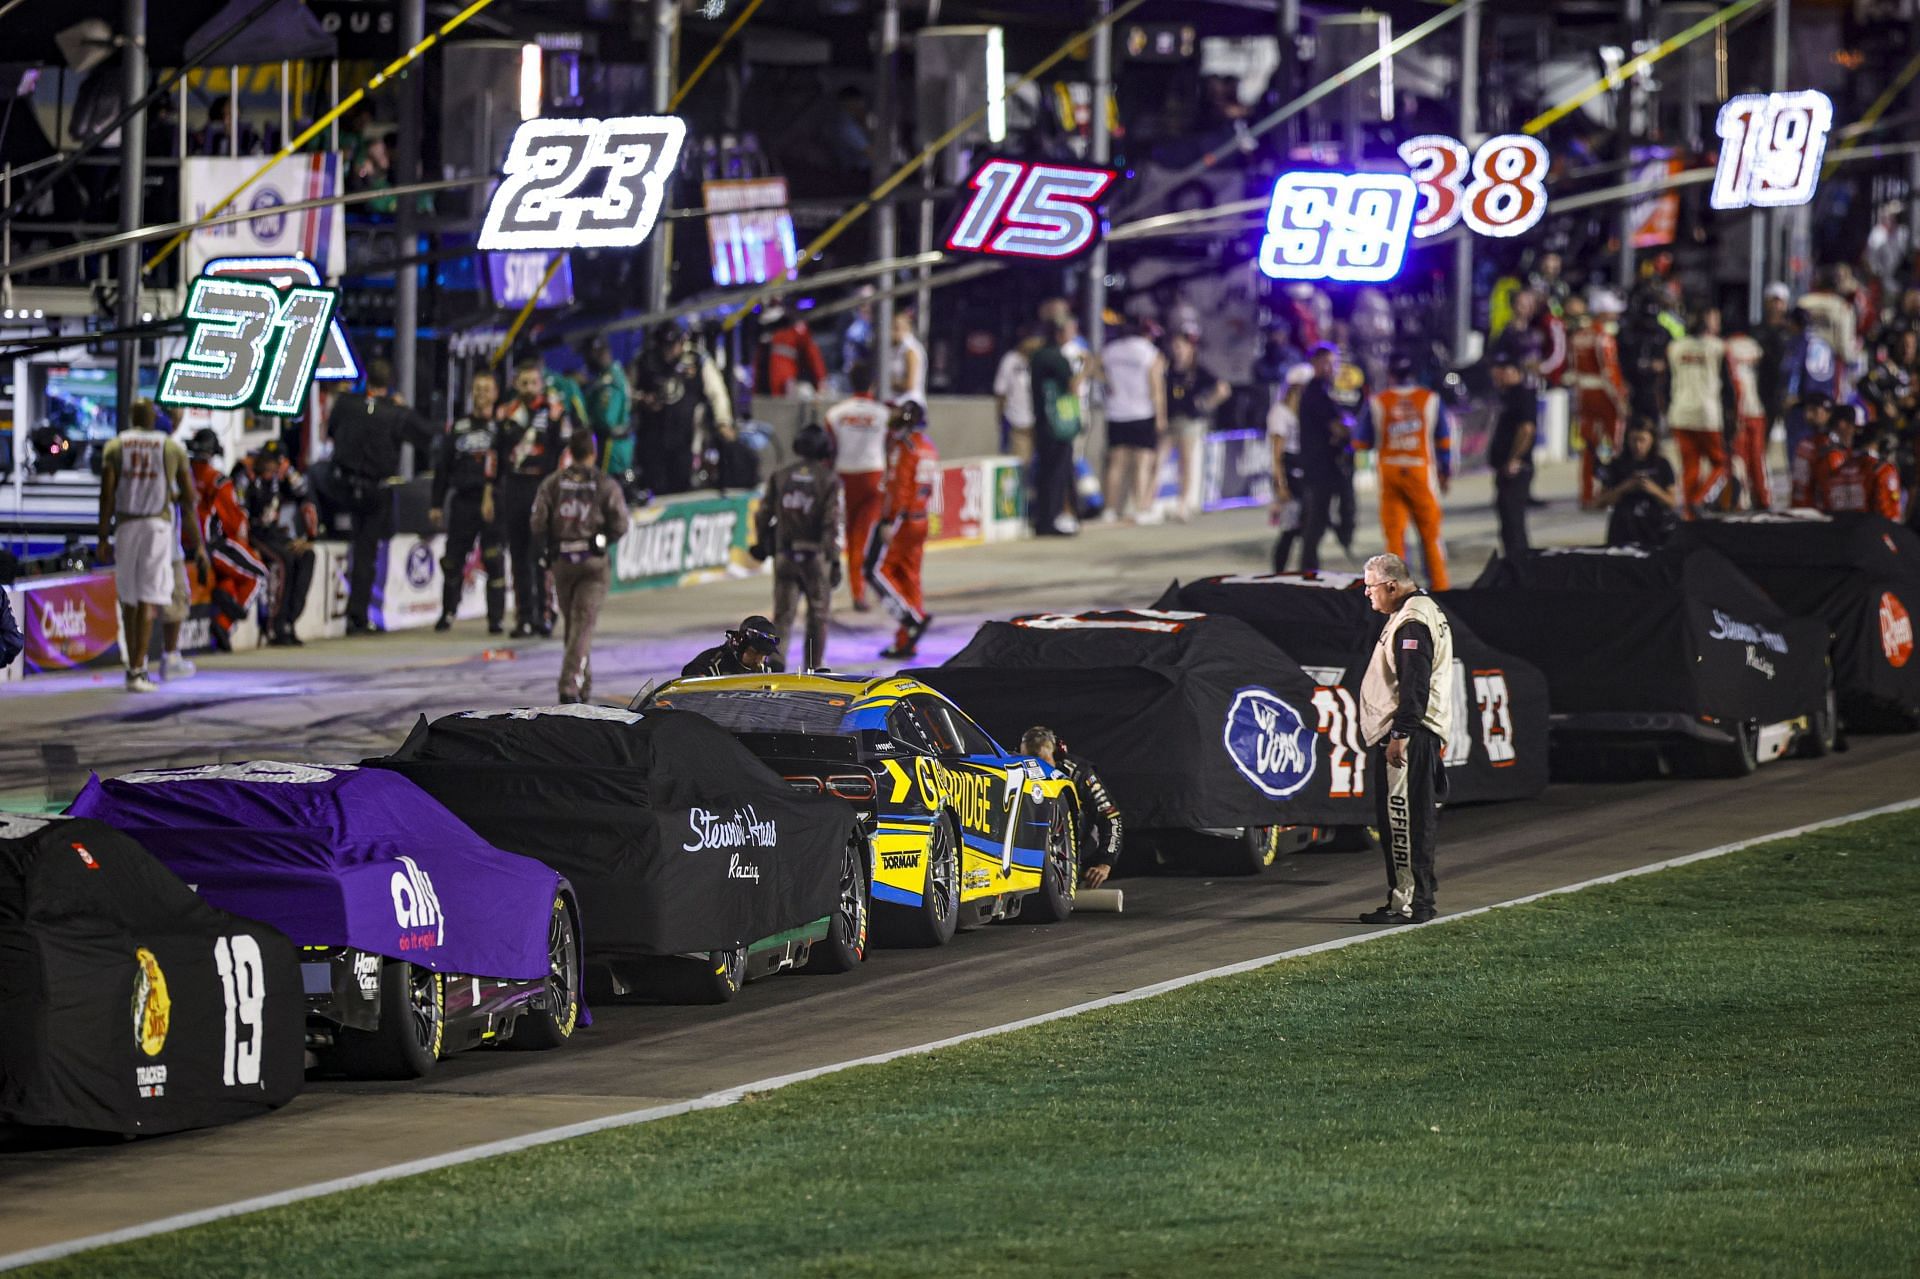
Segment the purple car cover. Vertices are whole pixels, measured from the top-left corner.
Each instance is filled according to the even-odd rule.
[[[346,766],[256,762],[132,773],[104,781],[94,776],[69,809],[73,815],[97,819],[136,837],[148,851],[217,908],[274,925],[300,946],[348,946],[437,970],[524,981],[547,977],[549,913],[562,878],[543,863],[492,847],[412,782],[387,771]]]

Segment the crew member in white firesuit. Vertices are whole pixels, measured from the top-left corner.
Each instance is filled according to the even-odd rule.
[[[1369,751],[1367,787],[1375,794],[1389,889],[1386,905],[1360,916],[1360,922],[1372,924],[1422,923],[1435,917],[1435,854],[1438,808],[1448,792],[1443,757],[1450,730],[1454,673],[1450,628],[1437,603],[1414,583],[1403,559],[1391,553],[1369,558],[1364,569],[1365,590],[1372,608],[1388,617],[1365,671],[1361,691],[1361,729]]]
[[[1054,731],[1046,726],[1035,726],[1023,733],[1020,750],[1044,761],[1069,777],[1081,795],[1080,812],[1083,824],[1079,860],[1082,871],[1082,886],[1095,889],[1105,883],[1120,858],[1124,836],[1124,824],[1120,811],[1090,762],[1069,753]]]
[[[750,551],[757,560],[773,559],[774,591],[774,631],[780,638],[790,637],[801,597],[806,600],[807,628],[802,670],[824,664],[833,590],[841,583],[843,568],[838,549],[844,515],[842,482],[833,469],[833,441],[824,427],[811,423],[800,430],[792,446],[799,460],[773,472],[756,513],[756,540]]]

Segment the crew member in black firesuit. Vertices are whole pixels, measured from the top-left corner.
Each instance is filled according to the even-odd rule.
[[[1351,435],[1351,423],[1335,395],[1333,382],[1338,352],[1332,344],[1320,343],[1309,353],[1313,376],[1302,391],[1299,406],[1299,459],[1301,484],[1301,570],[1311,571],[1320,569],[1319,545],[1331,525],[1333,501],[1343,486],[1341,467]]]
[[[312,544],[318,535],[317,511],[306,479],[291,466],[291,462],[279,440],[268,440],[249,461],[250,478],[245,492],[250,536],[256,550],[271,567],[268,643],[273,646],[301,646],[295,627],[305,607],[317,560]]]
[[[759,614],[745,618],[738,629],[726,631],[723,644],[702,651],[683,668],[681,677],[700,677],[784,672],[785,666],[782,658],[783,646],[780,636],[769,619]]]
[[[718,439],[729,442],[733,437],[732,408],[724,378],[690,341],[684,324],[673,320],[654,329],[647,347],[635,364],[632,388],[636,411],[635,450],[645,486],[656,494],[679,494],[693,489],[693,458],[701,408],[706,408]]]
[[[581,428],[569,438],[567,465],[542,481],[529,516],[535,563],[552,572],[566,644],[557,693],[561,704],[584,703],[591,692],[590,646],[598,615],[609,588],[611,547],[629,528],[629,513],[617,481],[596,467],[596,442],[592,432]]]
[[[1422,923],[1435,917],[1435,854],[1438,808],[1448,793],[1443,758],[1452,715],[1454,667],[1449,624],[1436,602],[1414,583],[1403,559],[1390,553],[1370,557],[1364,568],[1365,590],[1373,610],[1388,616],[1364,674],[1360,702],[1362,736],[1369,749],[1367,786],[1376,796],[1389,890],[1387,904],[1358,918],[1366,924]]]
[[[1080,813],[1083,821],[1079,859],[1082,870],[1082,886],[1095,889],[1105,883],[1121,856],[1124,834],[1123,818],[1099,775],[1086,760],[1070,754],[1053,730],[1044,726],[1035,726],[1027,730],[1021,740],[1021,751],[1044,761],[1070,777],[1081,795]]]
[[[807,628],[802,670],[824,665],[832,594],[842,580],[840,541],[844,518],[843,485],[833,466],[834,450],[832,439],[821,424],[810,423],[798,432],[792,448],[799,460],[772,473],[756,514],[756,541],[750,551],[758,561],[773,557],[774,587],[774,632],[781,638],[790,637],[801,597],[806,600]]]
[[[435,442],[433,427],[391,394],[392,366],[385,360],[375,359],[368,366],[365,393],[339,395],[328,414],[327,432],[333,446],[331,465],[334,482],[331,491],[351,519],[349,591],[346,611],[348,635],[363,634],[383,629],[371,623],[369,616],[378,544],[392,533],[393,501],[388,485],[399,473],[402,443],[413,443],[417,459],[424,461]]]
[[[502,538],[496,507],[497,461],[493,417],[499,389],[493,374],[483,370],[472,377],[469,414],[457,420],[443,437],[432,483],[430,519],[435,528],[446,527],[447,538],[443,563],[443,610],[433,629],[446,632],[452,625],[463,594],[466,557],[478,538],[486,573],[486,603],[489,634],[499,635],[504,632],[505,570]]]
[[[513,583],[516,623],[512,633],[515,638],[550,637],[553,632],[545,573],[537,569],[532,552],[531,512],[542,481],[559,468],[571,428],[563,401],[547,383],[544,368],[537,355],[520,359],[513,374],[515,397],[497,413],[496,442],[500,480],[499,516]]]

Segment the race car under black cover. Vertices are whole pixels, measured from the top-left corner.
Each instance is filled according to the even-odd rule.
[[[1099,769],[1133,836],[1140,831],[1161,854],[1217,863],[1220,840],[1235,840],[1234,868],[1256,871],[1271,863],[1287,828],[1363,826],[1375,820],[1359,775],[1362,763],[1317,729],[1314,682],[1295,662],[1240,619],[1192,612],[1145,610],[1034,615],[986,624],[945,666],[909,672],[953,698],[999,739],[1018,742],[1027,726],[1046,724]],[[1212,837],[1200,842],[1186,837],[1191,831]]]
[[[1683,523],[1675,538],[1680,546],[1707,546],[1725,555],[1788,612],[1823,620],[1829,631],[1835,686],[1843,725],[1854,731],[1911,731],[1920,725],[1920,662],[1915,656],[1913,619],[1920,608],[1920,538],[1906,527],[1874,514],[1857,513],[1823,516],[1809,512],[1781,513],[1759,512]]]
[[[670,710],[629,711],[610,707],[569,705],[493,712],[467,712],[418,723],[400,750],[368,764],[402,774],[426,790],[495,844],[540,859],[567,874],[582,902],[589,962],[612,973],[615,992],[638,991],[693,1003],[729,999],[744,981],[812,961],[818,969],[845,970],[864,956],[867,850],[849,808],[839,801],[797,794],[726,731],[702,716]]]
[[[128,836],[93,820],[0,814],[0,1122],[145,1135],[219,1124],[265,1112],[289,1101],[303,1086],[304,1002],[295,951],[285,937],[267,925],[231,915],[206,903]]]
[[[1615,763],[1623,746],[1646,743],[1684,772],[1736,776],[1793,751],[1822,755],[1833,746],[1836,725],[1823,622],[1788,615],[1725,557],[1709,549],[1588,548],[1535,549],[1521,562],[1495,557],[1471,590],[1445,592],[1437,598],[1491,644],[1517,653],[1538,665],[1548,680],[1555,769],[1583,772]]]
[[[1318,730],[1349,756],[1359,757],[1366,749],[1360,735],[1358,705],[1360,685],[1385,618],[1372,609],[1365,596],[1361,574],[1298,572],[1273,575],[1221,576],[1171,586],[1155,607],[1226,615],[1242,619],[1295,660],[1315,682]],[[1543,792],[1548,780],[1548,707],[1546,679],[1533,664],[1489,646],[1448,609],[1454,660],[1452,736],[1445,755],[1451,803],[1528,798]]]
[[[392,774],[352,766],[258,761],[91,778],[70,809],[128,832],[212,905],[274,925],[299,946],[308,1017],[307,1042],[325,1068],[357,1077],[416,1077],[428,1073],[440,1057],[484,1043],[551,1049],[568,1040],[582,1014],[578,912],[569,885],[550,868],[488,844],[419,788]]]

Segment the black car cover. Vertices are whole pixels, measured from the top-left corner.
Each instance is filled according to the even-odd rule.
[[[1787,612],[1822,619],[1830,632],[1834,676],[1843,716],[1851,727],[1913,727],[1920,712],[1920,660],[1916,660],[1913,619],[1920,608],[1920,538],[1906,527],[1869,512],[1830,516],[1761,512],[1683,523],[1676,535],[1677,545],[1709,547],[1729,558]]]
[[[1702,548],[1583,547],[1533,550],[1520,562],[1495,557],[1472,589],[1443,593],[1438,599],[1490,643],[1533,661],[1546,674],[1553,713],[1652,711],[1767,724],[1812,714],[1824,705],[1827,682],[1825,624],[1787,614],[1721,554]]]
[[[1095,761],[1130,827],[1199,829],[1281,825],[1366,825],[1374,816],[1364,793],[1363,762],[1347,740],[1318,729],[1314,682],[1289,658],[1239,619],[1176,611],[1136,610],[1025,617],[983,625],[969,644],[944,666],[907,672],[946,694],[1003,742],[1018,742],[1027,727],[1041,723],[1055,729],[1075,752]]]
[[[1316,681],[1321,732],[1339,731],[1344,722],[1357,723],[1360,685],[1385,618],[1370,608],[1358,573],[1296,572],[1273,575],[1221,576],[1170,586],[1155,607],[1228,615],[1243,620],[1292,658]],[[1546,679],[1533,664],[1489,646],[1446,606],[1454,654],[1453,733],[1445,754],[1451,803],[1528,798],[1543,791],[1548,781],[1548,705]]]
[[[0,1121],[144,1135],[227,1123],[279,1107],[300,1091],[304,1077],[305,1002],[295,950],[277,930],[209,907],[130,838],[97,821],[0,814]]]
[[[639,712],[579,705],[496,712],[469,712],[418,723],[398,752],[366,763],[402,773],[499,847],[539,859],[569,878],[579,901],[587,957],[601,959],[730,950],[805,925],[832,913],[855,815],[843,800],[798,795],[726,731],[698,714],[666,710]]]

